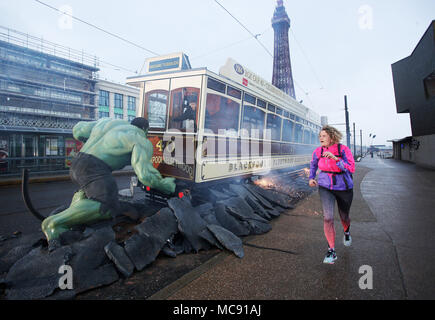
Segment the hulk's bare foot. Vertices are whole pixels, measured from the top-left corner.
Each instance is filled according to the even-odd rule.
[[[101,203],[88,199],[78,199],[74,201],[69,208],[53,216],[46,218],[42,223],[41,227],[48,241],[59,238],[60,234],[68,230],[75,225],[88,225],[99,221],[111,219],[111,215],[110,211],[102,213],[100,211]]]

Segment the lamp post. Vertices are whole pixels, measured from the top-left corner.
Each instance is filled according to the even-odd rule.
[[[369,148],[372,156],[373,158],[373,150],[372,148],[374,139],[376,136],[376,134],[371,134],[370,132],[369,137],[369,138],[371,137],[372,139],[371,140],[370,147]]]

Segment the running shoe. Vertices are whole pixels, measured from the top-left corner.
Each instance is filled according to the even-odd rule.
[[[334,264],[335,260],[337,260],[337,256],[335,250],[331,249],[329,249],[323,261],[323,263],[330,264]]]
[[[348,247],[351,246],[352,242],[352,237],[351,239],[350,233],[345,233],[343,237],[343,241],[344,245]]]

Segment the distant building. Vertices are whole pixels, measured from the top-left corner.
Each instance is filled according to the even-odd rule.
[[[0,174],[17,173],[23,168],[28,168],[32,171],[47,171],[65,169],[69,166],[64,156],[74,153],[78,146],[72,136],[72,128],[79,121],[96,120],[96,101],[95,96],[96,72],[100,69],[96,68],[96,58],[84,54],[14,30],[7,29],[0,33]]]
[[[393,142],[394,158],[414,162],[417,164],[428,167],[435,168],[435,19],[430,25],[411,54],[411,55],[393,64],[392,65],[392,70],[395,94],[397,113],[409,113],[410,117],[412,132],[412,137],[406,137],[402,139],[390,140]]]
[[[98,112],[97,117],[98,119],[108,117],[114,119],[123,119],[131,122],[136,116],[138,109],[140,89],[132,86],[119,84],[103,80],[99,80],[96,86],[97,94],[98,92],[97,100]]]
[[[328,125],[328,117],[326,116],[321,116],[321,125],[324,126]]]

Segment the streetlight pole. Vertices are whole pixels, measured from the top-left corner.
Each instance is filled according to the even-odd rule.
[[[355,124],[353,121],[353,140],[354,148],[354,152],[353,153],[355,157],[356,154],[356,137],[355,128]]]
[[[345,106],[345,112],[346,130],[347,146],[350,148],[350,135],[349,120],[349,116],[347,102],[347,97],[345,94],[344,98]]]

